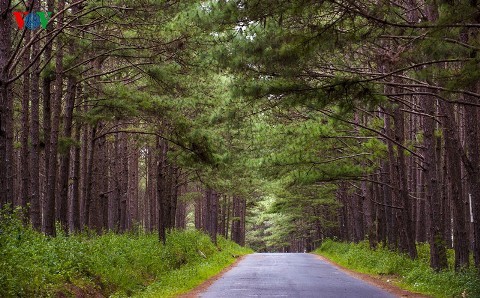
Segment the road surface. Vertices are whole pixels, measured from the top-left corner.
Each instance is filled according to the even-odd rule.
[[[293,253],[266,253],[248,255],[233,268],[212,284],[200,297],[217,297],[226,298],[249,297],[323,297],[327,298],[331,297],[388,298],[395,297],[387,292],[353,277],[341,271],[335,267],[323,261],[311,254]]]

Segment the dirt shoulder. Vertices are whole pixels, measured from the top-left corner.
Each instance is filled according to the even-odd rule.
[[[193,298],[197,297],[202,293],[206,291],[213,283],[219,279],[227,272],[236,266],[245,256],[239,256],[235,261],[235,262],[230,265],[222,270],[221,272],[205,281],[201,284],[187,293],[183,294],[177,297],[186,298]]]
[[[338,268],[349,275],[362,280],[368,283],[384,290],[398,297],[421,298],[428,298],[432,297],[423,294],[415,293],[402,289],[394,284],[395,280],[395,276],[374,276],[362,273],[356,272],[352,270],[342,266],[322,256],[316,254],[312,254],[318,258]]]

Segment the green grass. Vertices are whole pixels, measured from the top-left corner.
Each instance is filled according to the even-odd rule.
[[[473,268],[465,270],[461,272],[456,272],[452,269],[453,265],[453,252],[449,251],[449,258],[450,268],[441,272],[436,272],[429,267],[429,247],[425,244],[418,245],[419,258],[416,260],[411,260],[405,255],[390,251],[384,247],[379,247],[375,250],[371,250],[367,241],[362,242],[358,244],[335,242],[327,239],[315,253],[324,256],[341,265],[348,268],[359,272],[376,275],[395,275],[398,279],[398,286],[408,290],[425,294],[437,297],[462,297],[462,292],[469,297],[480,297],[480,276],[477,270]]]
[[[22,225],[17,216],[1,212],[0,217],[0,297],[51,297],[63,292],[68,296],[80,293],[86,296],[100,293],[106,296],[122,297],[135,295],[144,296],[167,297],[186,292],[234,262],[236,256],[247,254],[252,252],[220,237],[216,247],[207,235],[195,230],[183,231],[173,231],[167,235],[167,245],[161,245],[155,234],[136,233],[122,234],[107,233],[101,236],[85,233],[71,236],[59,235],[53,239]]]
[[[221,272],[226,267],[234,262],[237,256],[247,254],[252,252],[251,250],[239,247],[238,245],[230,241],[225,240],[225,238],[221,237],[217,240],[220,250],[219,252],[204,260],[198,263],[189,264],[177,270],[169,272],[158,281],[154,283],[143,292],[138,295],[140,297],[170,297],[187,292],[209,278]]]

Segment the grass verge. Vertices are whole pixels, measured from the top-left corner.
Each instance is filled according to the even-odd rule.
[[[437,297],[480,297],[480,276],[478,271],[473,268],[464,270],[461,272],[456,272],[452,269],[453,265],[453,252],[449,250],[449,258],[450,268],[440,272],[436,272],[429,267],[429,249],[428,245],[422,244],[418,245],[419,258],[415,260],[411,260],[405,255],[394,252],[380,246],[375,250],[371,250],[367,241],[364,241],[357,244],[337,242],[331,240],[327,240],[314,253],[321,255],[345,267],[359,272],[373,275],[388,276],[393,275],[399,287],[408,290]]]
[[[168,234],[166,245],[159,244],[156,234],[135,233],[121,234],[107,233],[101,236],[85,233],[70,236],[60,235],[54,238],[45,236],[28,227],[24,227],[16,214],[0,213],[0,297],[53,297],[92,296],[97,295],[119,297],[135,296],[150,297],[168,297],[188,291],[234,262],[235,257],[250,253],[251,251],[223,238],[218,238],[218,244],[214,245],[208,236],[198,231],[173,231]]]

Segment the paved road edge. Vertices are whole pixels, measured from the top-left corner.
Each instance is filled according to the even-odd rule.
[[[237,264],[245,258],[248,254],[247,255],[243,255],[238,257],[233,263],[226,267],[221,271],[217,274],[210,278],[206,280],[202,283],[187,293],[179,295],[178,297],[185,298],[194,298],[198,297],[201,293],[205,292],[213,283],[222,277],[222,276],[233,268],[237,266]]]
[[[431,296],[426,295],[418,293],[410,292],[382,279],[381,277],[358,272],[340,265],[323,256],[314,253],[310,253],[319,259],[326,262],[331,265],[339,269],[349,275],[370,284],[398,297],[421,298],[431,298]]]

